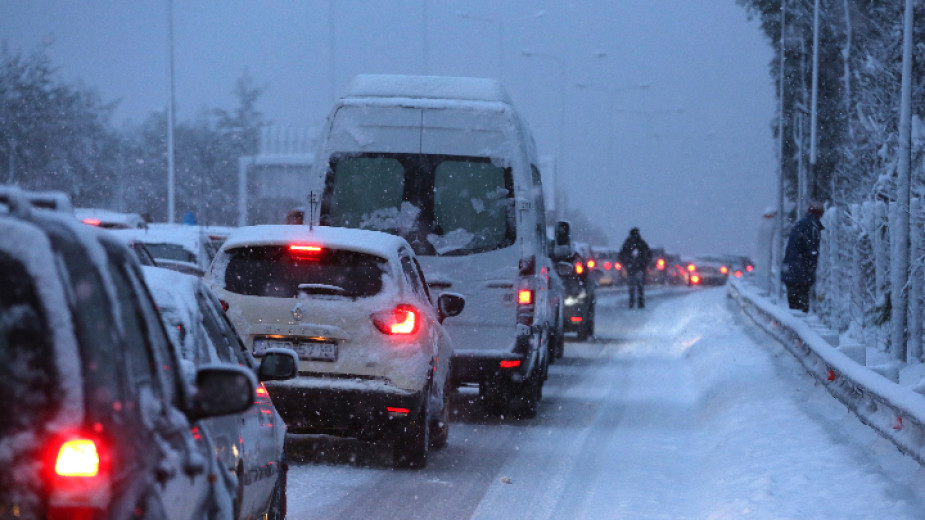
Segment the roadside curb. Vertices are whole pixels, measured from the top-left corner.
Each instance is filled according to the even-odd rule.
[[[755,288],[740,280],[731,280],[727,286],[727,296],[736,302],[755,323],[780,342],[829,393],[841,402],[862,421],[896,446],[901,451],[925,466],[925,396],[896,383],[856,361],[835,347],[807,322],[806,317],[797,316],[769,300]]]

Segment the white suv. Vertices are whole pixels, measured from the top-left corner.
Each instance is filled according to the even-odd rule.
[[[269,348],[291,348],[300,355],[299,376],[291,381],[267,383],[267,387],[291,434],[324,433],[375,441],[394,441],[396,467],[424,467],[429,447],[443,447],[448,435],[448,376],[453,347],[442,325],[443,319],[460,313],[466,301],[460,295],[444,293],[434,307],[416,256],[405,239],[379,232],[337,228],[284,225],[244,227],[231,234],[217,255],[205,280],[221,300],[247,347],[258,357]]]

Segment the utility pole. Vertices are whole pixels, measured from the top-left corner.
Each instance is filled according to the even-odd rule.
[[[785,43],[786,21],[786,0],[781,0],[780,45],[779,102],[779,157],[778,180],[777,207],[776,223],[777,231],[776,257],[774,257],[774,247],[772,247],[772,256],[776,261],[768,264],[769,270],[768,274],[769,280],[768,289],[776,288],[773,293],[779,301],[782,297],[782,289],[779,276],[775,277],[777,281],[773,282],[769,279],[775,276],[773,266],[778,266],[778,271],[782,262],[784,247],[784,163],[785,157],[784,146],[785,118],[784,106],[785,84],[785,56],[786,50]]]
[[[816,166],[817,162],[817,125],[818,93],[819,21],[819,0],[814,0],[813,33],[812,76],[810,142],[810,158],[807,179],[809,186],[807,186],[810,198],[817,198]],[[800,206],[800,210],[805,211],[807,201],[803,201],[803,205]],[[798,217],[802,216],[801,212]]]
[[[168,199],[167,222],[171,224],[175,222],[175,194],[174,190],[175,180],[174,146],[174,119],[175,111],[174,104],[175,100],[174,77],[174,30],[173,7],[173,0],[168,0],[169,66],[169,95],[167,115],[167,144],[168,148],[167,152],[168,170]]]
[[[919,362],[907,358],[906,353],[908,297],[907,287],[909,268],[909,216],[911,164],[911,96],[913,21],[913,0],[905,0],[903,39],[901,97],[899,128],[899,157],[895,209],[890,212],[891,264],[891,349],[893,360],[909,362]]]

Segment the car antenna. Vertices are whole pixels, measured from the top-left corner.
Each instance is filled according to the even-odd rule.
[[[310,204],[309,221],[309,227],[311,232],[313,230],[314,218],[315,213],[314,210],[316,203],[317,205],[317,200],[315,194],[311,190],[309,200]]]

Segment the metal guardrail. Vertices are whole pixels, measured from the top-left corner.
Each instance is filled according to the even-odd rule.
[[[920,464],[925,464],[925,396],[895,382],[850,358],[827,341],[805,321],[765,299],[759,293],[740,281],[731,281],[728,285],[728,296],[739,304],[745,313],[758,325],[779,341],[828,392],[842,403],[863,422],[892,443],[903,453],[913,458]]]

